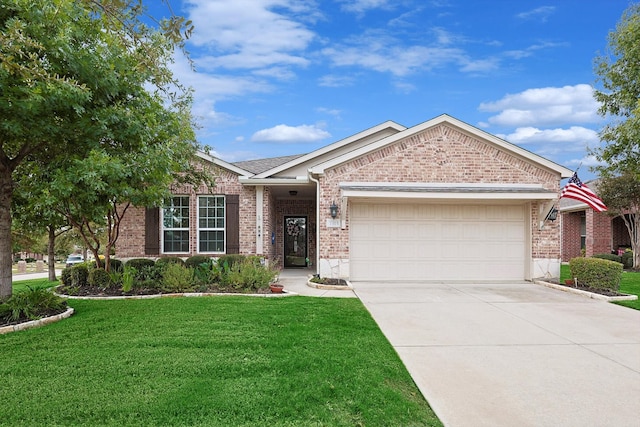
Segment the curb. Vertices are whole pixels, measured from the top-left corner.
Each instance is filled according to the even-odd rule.
[[[196,292],[188,293],[176,293],[164,294],[142,295],[109,296],[99,297],[101,296],[73,296],[55,293],[57,295],[66,299],[77,300],[133,300],[148,299],[167,298],[190,297],[222,296],[237,296],[260,297],[264,297],[268,298],[275,297],[283,297],[297,295],[295,292],[291,292],[284,290],[283,293],[275,294],[257,294],[235,293],[194,293]]]
[[[621,296],[607,296],[578,289],[556,284],[539,280],[534,280],[534,283],[547,287],[559,290],[566,292],[584,296],[593,299],[601,300],[609,302],[622,301],[630,301],[639,299],[637,295],[631,295],[625,294]]]
[[[313,288],[324,290],[348,290],[353,291],[353,288],[350,282],[346,281],[347,285],[346,286],[334,285],[327,285],[314,282],[310,280],[307,281],[307,286]]]
[[[69,307],[66,311],[60,314],[31,321],[22,323],[15,325],[11,325],[3,327],[0,327],[0,334],[4,334],[44,326],[67,318],[71,316],[74,312],[73,308]]]

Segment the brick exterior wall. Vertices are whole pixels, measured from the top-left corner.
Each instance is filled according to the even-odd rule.
[[[573,258],[581,256],[581,227],[582,219],[585,214],[584,210],[577,212],[567,212],[560,215],[560,220],[562,228],[562,245],[561,250],[562,258],[562,262],[568,262]]]
[[[585,255],[588,257],[599,254],[607,254],[611,253],[612,247],[612,239],[611,218],[604,213],[600,213],[596,212],[591,209],[586,209],[586,251]]]
[[[493,145],[472,137],[450,126],[442,124],[351,161],[328,170],[320,179],[320,229],[321,239],[319,253],[321,259],[349,259],[349,222],[347,213],[345,229],[327,228],[325,218],[329,218],[329,207],[333,200],[339,204],[340,198],[339,182],[418,182],[441,183],[484,183],[541,184],[544,188],[559,192],[559,177],[544,169],[540,168]],[[534,202],[531,207],[532,258],[552,259],[559,260],[559,224],[547,222],[543,230],[538,230],[540,203]]]
[[[198,254],[197,239],[197,197],[203,195],[226,195],[239,194],[240,226],[240,253],[247,254],[256,254],[256,235],[255,218],[256,212],[255,199],[255,187],[244,186],[238,182],[238,175],[222,169],[216,169],[216,185],[212,192],[204,185],[194,189],[188,186],[180,186],[176,185],[171,188],[171,194],[189,196],[190,200],[190,233],[189,254],[178,254],[184,257]],[[145,208],[129,208],[121,223],[120,234],[116,250],[116,256],[120,258],[146,257],[144,251],[145,243]]]

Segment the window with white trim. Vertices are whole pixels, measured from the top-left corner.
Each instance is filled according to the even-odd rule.
[[[166,203],[162,210],[162,253],[189,253],[189,196],[174,196]]]
[[[224,253],[225,249],[225,196],[198,196],[198,253]]]

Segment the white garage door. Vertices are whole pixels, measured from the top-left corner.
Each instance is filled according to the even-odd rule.
[[[355,202],[350,207],[350,280],[423,281],[523,280],[525,276],[525,210],[523,205],[450,205],[419,203],[373,203]]]

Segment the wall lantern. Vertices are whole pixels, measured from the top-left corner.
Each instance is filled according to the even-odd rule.
[[[338,210],[338,206],[334,203],[336,202],[332,202],[332,203],[329,209],[330,209],[330,213],[331,217],[335,219],[337,216]]]
[[[551,209],[547,214],[545,218],[545,222],[547,220],[554,221],[557,219],[558,211],[555,206],[551,208]]]

